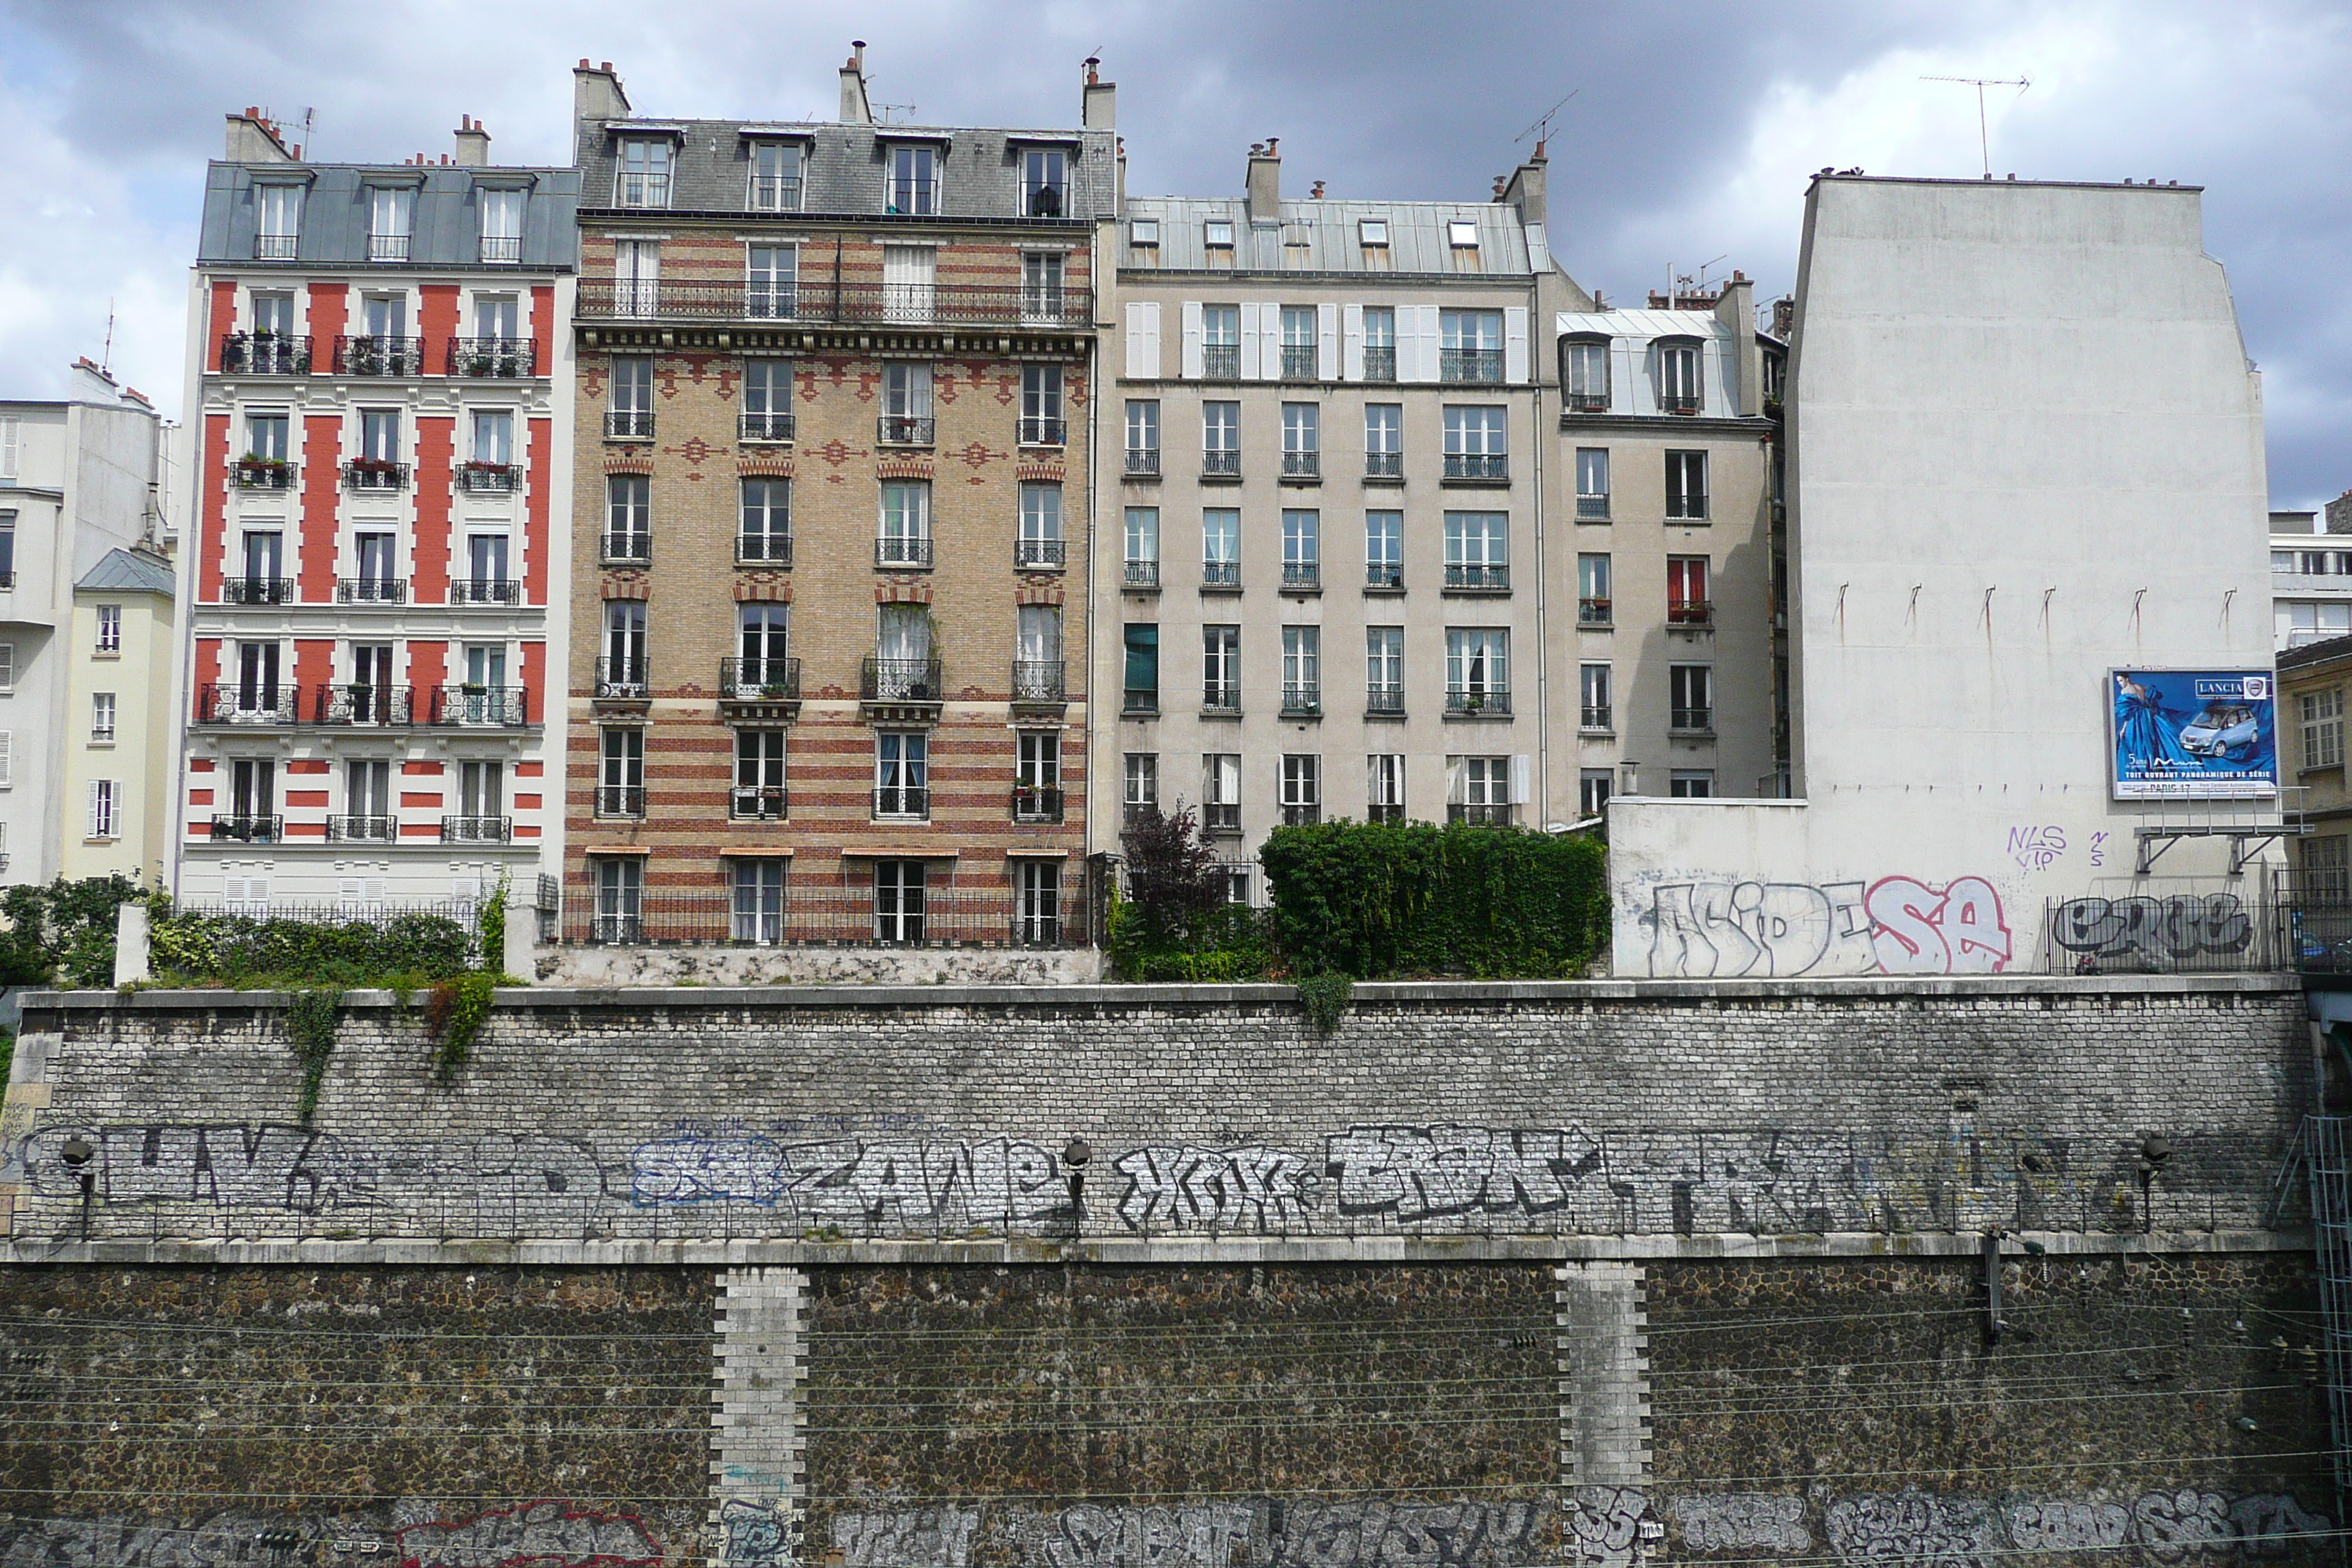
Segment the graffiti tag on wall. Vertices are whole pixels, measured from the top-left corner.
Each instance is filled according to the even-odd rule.
[[[2055,911],[2051,936],[2058,946],[2092,961],[2126,959],[2161,968],[2209,954],[2241,953],[2248,949],[2253,934],[2252,920],[2237,895],[2218,893],[2206,895],[2135,896],[2111,900],[2089,896],[2066,901]]]
[[[2011,960],[2011,938],[1997,890],[1981,878],[1963,877],[1939,886],[1906,877],[1888,877],[1866,885],[1859,881],[1825,884],[1708,881],[1666,884],[1653,889],[1649,973],[1675,977],[1785,977],[1806,974],[1998,973]]]

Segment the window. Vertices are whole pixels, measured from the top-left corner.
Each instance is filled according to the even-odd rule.
[[[1024,731],[1016,736],[1015,816],[1017,819],[1058,820],[1061,814],[1061,736],[1058,731]]]
[[[1566,405],[1570,412],[1606,412],[1612,404],[1608,342],[1606,339],[1570,340],[1561,346],[1561,375]]]
[[[1286,478],[1311,478],[1319,477],[1319,410],[1317,405],[1307,403],[1285,403],[1282,406],[1283,437],[1283,473]]]
[[[2306,902],[2341,904],[2352,900],[2352,858],[2347,858],[2347,837],[2342,834],[2305,838],[2300,842],[2304,874],[2304,897]]]
[[[1158,753],[1125,753],[1123,760],[1123,795],[1126,820],[1130,823],[1159,810]]]
[[[476,187],[479,216],[479,260],[487,264],[512,264],[520,262],[525,193],[519,189],[493,189]]]
[[[14,556],[17,514],[13,510],[0,511],[0,588],[13,588],[15,584]]]
[[[1126,434],[1126,473],[1138,476],[1157,476],[1160,471],[1160,404],[1155,400],[1130,400],[1126,405],[1125,430]]]
[[[1319,512],[1316,510],[1286,509],[1281,514],[1284,549],[1282,586],[1286,590],[1307,590],[1319,588]]]
[[[1238,753],[1211,753],[1203,755],[1203,808],[1202,826],[1204,831],[1238,832],[1241,826],[1241,759]]]
[[[1505,407],[1449,405],[1444,409],[1444,479],[1499,479],[1507,478]]]
[[[929,145],[899,145],[890,148],[887,154],[887,212],[910,216],[932,216],[939,211],[940,192],[937,149]]]
[[[1398,405],[1370,404],[1365,410],[1366,474],[1369,478],[1402,479],[1402,406]]]
[[[1675,770],[1670,773],[1670,798],[1704,799],[1714,797],[1714,770]]]
[[[937,255],[930,246],[890,245],[884,247],[884,314],[889,321],[919,325],[931,323],[935,318]]]
[[[116,695],[110,692],[93,693],[90,741],[94,743],[112,744],[116,738]]]
[[[1371,626],[1367,628],[1367,714],[1395,715],[1403,712],[1402,650],[1403,630],[1397,626]]]
[[[1496,310],[1440,310],[1440,378],[1445,383],[1499,383],[1503,380],[1502,313]]]
[[[290,260],[296,258],[303,186],[289,184],[262,184],[256,186],[257,219],[257,260]]]
[[[1063,527],[1063,489],[1057,482],[1022,482],[1019,487],[1019,530],[1016,544],[1015,566],[1025,569],[1060,570],[1066,563]]]
[[[886,566],[928,566],[931,564],[930,489],[929,483],[892,481],[881,485],[877,563]]]
[[[1241,512],[1237,509],[1204,509],[1202,515],[1203,556],[1202,581],[1205,586],[1234,587],[1240,584],[1239,536]]]
[[[1447,710],[1449,713],[1507,715],[1510,711],[1507,647],[1508,631],[1503,628],[1448,628],[1446,632],[1447,665]]]
[[[1607,521],[1610,518],[1610,454],[1607,448],[1578,448],[1577,453],[1577,519],[1580,521]]]
[[[753,245],[746,247],[745,316],[751,319],[790,319],[796,311],[797,246],[768,246]]]
[[[2344,762],[2342,691],[2332,689],[2301,694],[2300,700],[2302,729],[2302,767],[2306,770],[2337,767]]]
[[[1477,228],[1475,221],[1462,220],[1452,220],[1446,226],[1449,247],[1459,248],[1475,248],[1478,246]]]
[[[743,405],[740,420],[741,438],[748,441],[789,441],[794,437],[791,362],[782,359],[753,358],[744,361]]]
[[[657,314],[660,303],[659,284],[659,241],[622,239],[614,242],[614,313],[624,317],[649,317]]]
[[[1451,590],[1507,590],[1509,515],[1500,512],[1448,511],[1444,515],[1446,562],[1445,587]]]
[[[1061,446],[1065,441],[1063,367],[1055,364],[1032,364],[1023,366],[1019,440],[1022,445]]]
[[[731,685],[734,695],[780,697],[796,694],[796,680],[790,656],[789,605],[781,603],[747,604],[739,607],[738,666]]]
[[[735,732],[735,769],[730,812],[733,817],[761,820],[781,820],[786,816],[788,805],[786,749],[786,730],[742,728]]]
[[[755,211],[797,211],[802,204],[802,148],[798,143],[780,141],[753,142],[750,149],[750,183],[747,205]]]
[[[1707,479],[1707,454],[1703,451],[1670,451],[1664,454],[1665,467],[1666,514],[1669,520],[1705,521],[1708,516]]]
[[[1362,313],[1364,339],[1364,379],[1373,382],[1393,382],[1397,379],[1395,311],[1391,307],[1366,307]]]
[[[1282,821],[1286,826],[1312,825],[1319,820],[1320,797],[1319,784],[1319,756],[1315,754],[1286,754],[1282,757],[1280,782],[1280,805]]]
[[[730,937],[735,942],[765,945],[778,944],[782,939],[786,877],[789,863],[782,858],[745,858],[730,861],[731,906],[730,910]]]
[[[1016,701],[1060,702],[1065,698],[1061,613],[1060,605],[1033,604],[1017,606],[1013,697]]]
[[[1678,731],[1707,731],[1712,729],[1712,668],[1706,665],[1674,665],[1670,667],[1670,728]]]
[[[401,416],[398,410],[362,410],[360,415],[361,460],[352,476],[356,488],[396,488],[388,475],[402,455]]]
[[[1366,512],[1366,587],[1376,589],[1401,589],[1404,586],[1402,556],[1402,511],[1377,510]]]
[[[876,734],[876,789],[873,814],[876,817],[923,818],[928,816],[928,736],[921,732],[885,732]]]
[[[1232,625],[1215,625],[1202,627],[1203,668],[1203,710],[1214,713],[1239,713],[1241,705],[1240,664],[1240,626]]]
[[[0,416],[0,479],[14,480],[19,477],[21,444],[21,417],[15,416]],[[262,297],[256,296],[257,313]]]
[[[404,341],[407,300],[404,293],[367,295],[362,301],[362,314],[366,338],[381,348]]]
[[[933,370],[929,363],[891,362],[883,365],[883,404],[878,439],[888,444],[930,445],[933,439]]]
[[[653,398],[653,360],[648,356],[615,356],[612,362],[612,401],[607,415],[607,437],[638,439],[650,438],[654,430]]]
[[[919,860],[877,860],[875,865],[875,939],[889,943],[919,943],[924,940],[926,874],[924,863]]]
[[[1056,253],[1031,253],[1024,256],[1021,308],[1024,321],[1034,323],[1054,324],[1065,321],[1066,300],[1064,288],[1066,256]]]
[[[1157,713],[1159,707],[1159,628],[1157,625],[1128,625],[1124,629],[1125,656],[1122,707],[1125,712],[1142,714]]]
[[[122,650],[122,605],[102,604],[95,606],[97,632],[95,652],[100,655],[117,655]]]
[[[89,784],[87,837],[91,839],[113,839],[120,836],[118,811],[120,784],[111,780],[91,780]]]
[[[1283,691],[1282,710],[1286,714],[1319,714],[1319,626],[1287,626],[1281,628]]]
[[[1660,342],[1657,353],[1659,405],[1663,413],[1694,415],[1701,410],[1701,395],[1699,376],[1700,352],[1697,344],[1683,342]]]
[[[1202,375],[1209,379],[1234,380],[1239,374],[1239,307],[1234,305],[1207,305],[1202,308]]]
[[[486,342],[511,345],[517,342],[520,333],[519,301],[512,296],[478,296],[473,300],[474,325],[477,338]]]
[[[1281,336],[1281,374],[1286,380],[1314,380],[1318,374],[1317,327],[1318,312],[1315,307],[1284,306],[1280,308],[1279,322]]]
[[[1204,220],[1203,232],[1204,248],[1231,250],[1234,245],[1234,224],[1229,219],[1213,219]]]
[[[1708,596],[1708,558],[1704,556],[1672,556],[1667,560],[1667,619],[1669,626],[1701,626],[1711,625],[1712,605]]]
[[[497,761],[468,761],[458,763],[458,814],[453,835],[461,841],[504,842],[507,837],[504,764]]]
[[[1067,213],[1067,153],[1060,149],[1031,149],[1024,151],[1022,192],[1024,216],[1034,217],[1060,217]]]
[[[248,459],[267,463],[284,463],[288,458],[289,448],[289,418],[285,413],[254,413],[247,416],[246,456]]]
[[[235,760],[231,765],[230,807],[232,816],[247,822],[271,820],[276,816],[275,760],[267,758]]]
[[[1389,225],[1387,219],[1360,219],[1359,226],[1360,245],[1367,247],[1386,247],[1390,242]]]
[[[509,538],[503,532],[478,532],[467,535],[467,577],[457,585],[456,602],[475,603],[513,602],[509,588]],[[358,537],[361,597],[374,595],[395,603],[401,596],[396,580],[393,534],[364,534]]]
[[[740,481],[741,501],[737,558],[744,562],[792,563],[791,479],[781,478],[747,478]]]
[[[1579,815],[1582,817],[1605,816],[1605,808],[1612,795],[1614,782],[1612,771],[1605,768],[1580,770],[1579,783]]]
[[[1129,237],[1131,246],[1138,248],[1155,248],[1160,245],[1160,226],[1158,219],[1137,218],[1130,221]]]
[[[362,839],[392,837],[391,769],[388,761],[353,760],[345,764],[345,818],[340,837]]]
[[[1405,756],[1402,754],[1369,754],[1367,758],[1367,822],[1398,824],[1405,819]]]
[[[1611,556],[1604,553],[1580,553],[1578,557],[1579,590],[1579,625],[1588,626],[1608,626],[1612,621]]]
[[[1506,826],[1510,821],[1511,791],[1509,785],[1510,758],[1507,756],[1465,755],[1448,757],[1448,820]]]
[[[1059,901],[1060,861],[1052,859],[1023,858],[1017,863],[1017,940],[1023,942],[1048,944],[1060,941]]]
[[[509,410],[473,410],[470,420],[472,454],[472,468],[510,468],[513,463],[513,413]]]
[[[1132,507],[1125,509],[1124,531],[1124,584],[1130,588],[1149,588],[1160,585],[1160,516],[1158,508]]]
[[[669,203],[673,146],[667,138],[625,138],[620,142],[616,162],[615,205],[625,207],[666,207]]]
[[[370,189],[370,219],[368,258],[373,262],[403,261],[409,259],[415,188],[407,186],[379,187]]]
[[[604,559],[612,562],[645,562],[650,559],[650,476],[635,474],[615,474],[607,476],[607,521],[604,542]]]
[[[604,656],[597,683],[597,696],[646,696],[649,673],[646,650],[647,617],[646,605],[641,601],[614,601],[606,605],[604,624]]]
[[[282,603],[290,595],[291,584],[280,575],[283,536],[277,529],[247,531],[243,535],[245,572],[242,581],[228,584],[230,601],[249,604]]]
[[[1580,727],[1586,731],[1607,731],[1613,730],[1613,710],[1612,693],[1612,666],[1606,663],[1582,663],[1580,668]]]
[[[888,604],[877,606],[877,696],[893,700],[936,699],[933,630],[929,606],[917,604]]]
[[[642,940],[642,906],[645,866],[637,857],[594,857],[589,862],[594,880],[593,935],[596,942],[609,943],[635,943]]]
[[[281,689],[279,681],[280,645],[273,640],[238,643],[238,669],[234,708],[236,717],[264,721],[292,718],[291,687]]]
[[[1203,473],[1207,475],[1239,475],[1240,469],[1239,403],[1213,401],[1202,404],[1203,431]]]

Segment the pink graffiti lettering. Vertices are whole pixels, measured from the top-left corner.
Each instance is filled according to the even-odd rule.
[[[1872,941],[1880,969],[1888,974],[1999,973],[2011,958],[2011,937],[1997,892],[1986,880],[1973,877],[1956,879],[1940,890],[1908,877],[1889,877],[1874,883],[1864,894],[1864,910],[1872,924]]]

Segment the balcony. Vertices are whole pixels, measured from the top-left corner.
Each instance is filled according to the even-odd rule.
[[[1498,349],[1440,348],[1440,378],[1443,383],[1461,384],[1500,384],[1504,378],[1503,353]]]
[[[408,464],[386,459],[362,458],[346,461],[341,468],[342,487],[349,491],[396,491],[406,489],[411,480],[411,468]]]
[[[601,535],[601,562],[605,564],[645,564],[650,562],[650,531],[607,531]]]
[[[478,254],[481,263],[496,265],[519,263],[520,259],[521,240],[520,236],[508,236],[485,234],[479,237]]]
[[[1202,584],[1204,590],[1229,591],[1239,591],[1241,586],[1240,563],[1236,561],[1211,561],[1203,563]]]
[[[436,695],[432,722],[439,726],[478,729],[518,729],[530,725],[527,688],[465,683],[440,687]]]
[[[447,340],[445,364],[447,375],[495,379],[520,379],[535,377],[539,373],[536,342],[531,340],[502,338],[454,338]]]
[[[1713,733],[1712,707],[1677,707],[1670,710],[1670,730],[1676,732],[1705,734]]]
[[[789,412],[748,412],[739,413],[739,440],[748,443],[790,443],[795,438],[795,416]]]
[[[222,374],[297,375],[311,374],[313,339],[310,336],[257,331],[226,333],[221,339],[219,359]]]
[[[936,705],[942,700],[942,668],[940,660],[866,657],[862,663],[860,694],[861,701],[871,704],[913,703]]]
[[[239,489],[283,491],[292,489],[299,476],[299,466],[281,458],[249,456],[234,460],[231,471],[232,483]]]
[[[1397,379],[1395,350],[1393,345],[1378,346],[1367,345],[1364,349],[1364,379],[1368,382],[1393,383]]]
[[[1280,808],[1281,825],[1289,826],[1314,826],[1319,823],[1319,803],[1284,803]]]
[[[226,578],[222,584],[221,603],[230,605],[281,605],[294,603],[299,596],[295,580],[279,577],[246,576]]]
[[[291,726],[298,721],[298,689],[290,682],[257,682],[249,684],[233,681],[198,686],[195,723],[245,726]]]
[[[1161,472],[1160,452],[1158,447],[1129,447],[1124,453],[1124,474],[1131,478],[1159,478]]]
[[[1321,588],[1318,562],[1285,562],[1282,571],[1281,587],[1284,593],[1319,593]]]
[[[1058,705],[1066,701],[1065,660],[1017,660],[1012,667],[1012,701],[1016,705]]]
[[[1594,495],[1580,494],[1576,501],[1576,517],[1579,521],[1608,521],[1611,518],[1610,497],[1606,494]]]
[[[1570,413],[1605,413],[1609,411],[1611,399],[1607,390],[1596,391],[1570,391],[1564,395],[1564,406]]]
[[[440,825],[440,841],[453,844],[500,844],[511,841],[511,821],[505,816],[443,816]]]
[[[871,816],[877,820],[929,820],[929,793],[927,787],[917,785],[891,785],[874,789],[871,798]]]
[[[1511,713],[1510,693],[1506,688],[1487,687],[1449,688],[1446,700],[1447,717],[1509,717]]]
[[[1580,706],[1580,728],[1585,731],[1601,732],[1613,732],[1613,706],[1606,704],[1586,704]]]
[[[933,542],[930,537],[886,536],[877,538],[876,547],[876,563],[877,569],[928,570],[933,566]]]
[[[1318,373],[1318,357],[1317,346],[1312,343],[1286,343],[1281,346],[1281,374],[1283,379],[1296,381],[1311,381],[1317,379]]]
[[[368,377],[412,377],[423,374],[423,340],[405,336],[339,336],[335,341],[333,369],[337,374]]]
[[[1280,714],[1286,718],[1320,718],[1321,712],[1319,685],[1286,685],[1283,688]]]
[[[1207,478],[1239,478],[1241,473],[1241,454],[1238,448],[1225,449],[1212,448],[1204,451],[1202,458],[1202,475]]]
[[[652,440],[655,431],[655,419],[652,410],[611,409],[606,412],[604,422],[604,438],[609,441],[631,441]]]
[[[1450,454],[1444,455],[1443,478],[1448,480],[1481,482],[1507,482],[1509,477],[1507,454]]]
[[[1401,684],[1371,684],[1367,687],[1366,716],[1389,718],[1401,717],[1405,712],[1404,689]]]
[[[1612,601],[1605,597],[1583,597],[1579,600],[1578,625],[1584,627],[1605,627],[1612,626]]]
[[[1445,569],[1444,590],[1450,593],[1507,593],[1510,587],[1509,568],[1507,563],[1449,563]]]
[[[1018,422],[1017,440],[1019,445],[1030,447],[1061,447],[1066,445],[1066,421],[1058,417],[1024,416]]]
[[[262,233],[256,236],[255,259],[267,261],[296,259],[298,256],[299,236],[291,234],[275,234]]]
[[[1239,374],[1239,344],[1204,344],[1202,348],[1202,375],[1205,380],[1237,381]]]
[[[313,722],[327,726],[369,726],[406,725],[412,722],[412,688],[400,686],[346,683],[323,685],[317,689]]]
[[[1157,590],[1160,584],[1159,562],[1155,560],[1129,560],[1124,563],[1123,586],[1130,590]]]
[[[604,658],[596,660],[593,698],[603,700],[642,700],[650,697],[648,661],[643,658]]]
[[[1062,823],[1065,816],[1064,793],[1059,787],[1026,785],[1018,785],[1012,791],[1011,810],[1012,820],[1021,823]]]
[[[1713,607],[1710,601],[1686,599],[1669,601],[1666,620],[1669,627],[1696,628],[1710,627],[1713,623]]]
[[[1242,829],[1240,804],[1230,802],[1222,803],[1211,802],[1202,807],[1201,827],[1203,833],[1238,833]]]
[[[1369,562],[1365,569],[1365,589],[1370,592],[1403,592],[1405,585],[1402,562]]]
[[[326,838],[331,842],[360,842],[390,843],[397,839],[397,820],[392,816],[360,815],[330,816],[326,821]]]
[[[737,785],[730,788],[730,815],[732,819],[756,821],[782,821],[787,818],[789,804],[787,788],[781,785]]]
[[[411,237],[404,233],[371,233],[368,237],[368,260],[374,263],[408,261],[411,254]]]
[[[797,286],[761,283],[659,280],[646,282],[604,278],[581,280],[575,310],[580,320],[661,321],[711,322],[790,319],[801,323],[890,326],[1000,326],[1087,331],[1093,321],[1093,294],[1087,289],[1006,286],[802,280]]]
[[[217,814],[211,817],[209,837],[213,842],[237,842],[250,844],[275,844],[282,841],[283,832],[282,817],[278,815],[237,814]]]
[[[1123,803],[1122,826],[1132,828],[1143,825],[1160,815],[1160,808],[1155,799],[1143,801],[1129,800]]]
[[[521,470],[520,466],[509,463],[468,461],[457,469],[460,487],[464,492],[476,495],[511,494],[521,487]]]
[[[793,537],[788,532],[741,533],[737,537],[737,563],[791,567],[793,563]]]
[[[1366,819],[1368,823],[1377,825],[1398,826],[1406,821],[1405,809],[1402,803],[1375,803],[1368,805]]]
[[[1454,803],[1448,805],[1448,824],[1465,824],[1494,826],[1507,826],[1511,825],[1511,807],[1507,804],[1491,803]]]
[[[1016,541],[1014,559],[1016,569],[1024,571],[1058,572],[1065,570],[1066,555],[1066,541],[1057,538],[1024,538]]]
[[[1204,714],[1214,716],[1238,716],[1242,710],[1242,692],[1238,683],[1204,683],[1202,707]]]
[[[1123,688],[1121,713],[1125,717],[1155,717],[1160,711],[1158,689]]]
[[[718,689],[723,701],[797,701],[801,695],[801,660],[789,657],[758,658],[726,657],[720,660]]]
[[[1282,455],[1282,477],[1287,479],[1320,479],[1319,450],[1286,450]]]
[[[619,785],[603,784],[595,788],[593,805],[595,816],[610,818],[643,818],[646,815],[646,792],[642,785]]]
[[[1403,477],[1402,453],[1399,451],[1370,451],[1365,456],[1365,475],[1367,479],[1401,480]]]
[[[447,587],[447,604],[454,605],[518,605],[523,603],[523,585],[520,581],[507,578],[477,577],[454,581]]]
[[[884,415],[877,419],[877,443],[890,446],[929,447],[935,445],[935,419],[929,416],[920,417]]]
[[[1663,393],[1659,399],[1662,411],[1670,415],[1693,416],[1701,412],[1701,398],[1696,392],[1678,393]]]

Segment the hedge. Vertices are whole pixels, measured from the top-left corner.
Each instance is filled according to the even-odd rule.
[[[1295,974],[1341,973],[1362,980],[1406,974],[1461,974],[1475,977],[1571,977],[1580,973],[1608,938],[1609,910],[1603,846],[1586,837],[1475,825],[1339,823],[1276,828],[1259,855],[1271,896],[1274,941]]]
[[[408,911],[380,921],[358,921],[329,923],[226,914],[186,913],[168,916],[154,922],[151,945],[152,968],[158,980],[248,985],[262,984],[371,985],[392,980],[427,982],[453,977],[468,969],[471,942],[464,925],[440,915]]]

